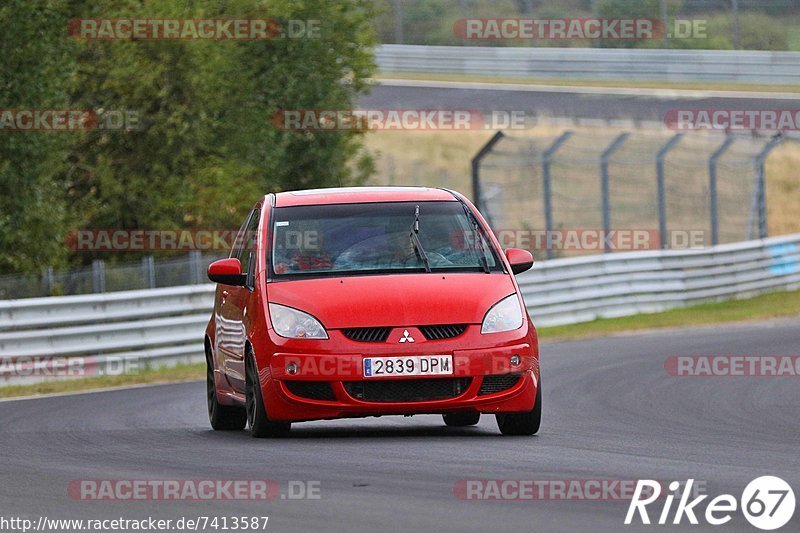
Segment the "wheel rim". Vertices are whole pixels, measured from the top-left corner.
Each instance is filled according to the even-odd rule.
[[[246,371],[246,409],[248,425],[252,429],[254,423],[255,417],[256,402],[255,401],[254,379],[252,368],[252,364],[250,364],[248,359]]]

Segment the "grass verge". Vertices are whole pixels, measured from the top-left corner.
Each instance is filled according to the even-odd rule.
[[[381,73],[375,77],[375,81],[399,79],[410,79],[424,81],[443,81],[523,84],[557,86],[582,87],[617,88],[668,89],[699,90],[739,91],[756,92],[800,92],[800,87],[791,84],[781,85],[732,83],[693,82],[648,81],[644,80],[609,80],[559,79],[528,77],[496,76],[482,76],[450,74],[404,72],[402,73]]]
[[[135,373],[110,376],[110,375],[87,378],[69,379],[33,384],[0,387],[0,398],[84,391],[99,389],[119,387],[130,385],[149,384],[201,380],[205,375],[205,363],[187,365],[180,365],[170,368],[150,369]]]
[[[708,303],[656,313],[608,319],[600,319],[590,322],[571,325],[541,328],[537,330],[541,340],[548,341],[583,339],[644,330],[709,325],[760,320],[785,317],[800,316],[800,291],[772,293],[742,300]]]

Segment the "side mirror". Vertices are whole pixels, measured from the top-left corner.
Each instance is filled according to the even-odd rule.
[[[533,266],[534,262],[533,255],[527,250],[515,248],[507,248],[505,252],[506,257],[510,264],[513,274],[519,274],[528,270]]]
[[[213,282],[227,285],[238,286],[244,286],[246,282],[246,274],[242,274],[242,268],[239,259],[233,258],[228,258],[215,261],[209,265],[207,272],[208,278]]]

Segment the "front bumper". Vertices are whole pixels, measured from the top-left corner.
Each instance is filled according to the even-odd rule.
[[[439,350],[430,345],[415,351],[413,355],[439,355],[448,354],[453,356],[453,374],[446,376],[413,376],[364,379],[362,370],[364,357],[385,355],[400,356],[396,353],[352,353],[348,354],[276,353],[270,358],[268,372],[262,372],[262,389],[269,418],[278,421],[294,421],[388,415],[401,415],[463,411],[487,413],[505,413],[529,411],[533,408],[538,384],[538,354],[528,341],[493,348]],[[298,368],[295,374],[286,373],[290,362]],[[513,366],[510,358],[516,355],[521,361]]]

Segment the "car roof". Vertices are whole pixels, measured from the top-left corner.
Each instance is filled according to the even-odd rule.
[[[275,207],[282,207],[312,205],[388,202],[419,201],[457,201],[456,196],[450,191],[443,189],[423,187],[344,187],[340,188],[325,188],[282,192],[275,195]]]

